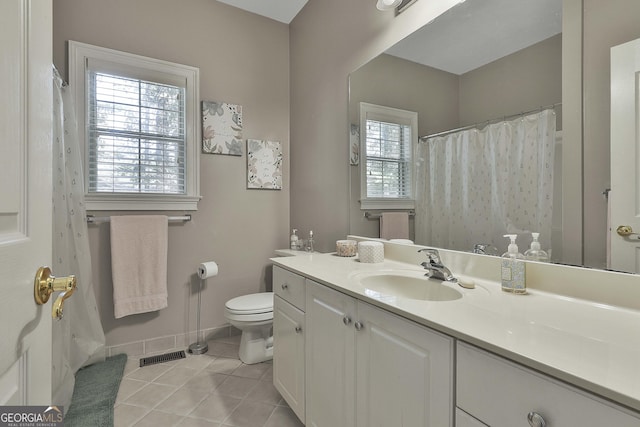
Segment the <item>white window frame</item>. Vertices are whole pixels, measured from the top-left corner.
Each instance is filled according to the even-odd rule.
[[[69,81],[75,103],[81,150],[83,151],[85,183],[85,203],[87,210],[173,210],[192,211],[197,210],[197,203],[201,199],[199,180],[199,144],[201,132],[199,124],[199,68],[192,67],[73,41],[69,41]],[[105,63],[113,70],[122,70],[124,76],[131,76],[131,72],[138,78],[154,81],[161,79],[179,80],[185,83],[185,133],[186,137],[185,158],[185,194],[104,193],[88,193],[89,184],[88,151],[88,90],[89,86],[87,68],[90,61]]]
[[[415,207],[413,178],[415,173],[414,166],[415,151],[418,143],[418,114],[415,112],[367,103],[361,101],[360,106],[360,205],[360,210],[375,209],[414,209]],[[409,125],[411,128],[411,160],[409,163],[411,192],[410,197],[404,198],[375,198],[367,197],[367,181],[366,177],[367,171],[366,134],[367,129],[366,124],[367,120],[372,120],[389,123],[396,123],[402,125]]]

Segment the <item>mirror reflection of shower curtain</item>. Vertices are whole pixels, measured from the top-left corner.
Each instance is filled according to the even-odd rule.
[[[55,68],[53,74],[54,125],[53,130],[53,260],[52,270],[56,276],[77,275],[77,290],[64,304],[64,317],[59,321],[54,320],[52,329],[53,343],[52,347],[53,403],[68,409],[75,382],[75,374],[81,367],[104,360],[105,337],[99,316],[92,283],[92,274],[84,199],[84,180],[80,149],[71,94]]]
[[[490,243],[501,253],[505,252],[508,242],[504,234],[519,234],[518,244],[521,252],[525,251],[531,241],[530,232],[539,232],[543,249],[550,248],[551,240],[556,113],[552,110],[544,111],[489,125],[482,129],[470,129],[429,139],[418,144],[417,153],[415,234],[419,244],[465,251],[470,251],[476,243]]]

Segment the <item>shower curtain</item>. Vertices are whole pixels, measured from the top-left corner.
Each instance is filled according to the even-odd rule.
[[[64,318],[53,322],[53,353],[52,357],[53,403],[68,409],[75,382],[75,374],[81,367],[104,360],[105,337],[100,320],[92,284],[92,275],[84,200],[84,183],[80,150],[72,99],[70,93],[54,66],[53,71],[53,108],[53,255],[52,270],[56,276],[76,275],[77,281],[77,288],[74,294],[64,302]]]
[[[555,137],[555,114],[553,110],[544,111],[489,125],[482,129],[471,129],[432,138],[418,144],[417,153],[415,234],[417,243],[464,251],[471,251],[476,243],[486,243],[495,246],[500,253],[505,253],[508,241],[503,234],[518,234],[523,236],[518,239],[519,249],[524,252],[531,240],[530,232],[540,232],[542,248],[550,248],[551,239]]]

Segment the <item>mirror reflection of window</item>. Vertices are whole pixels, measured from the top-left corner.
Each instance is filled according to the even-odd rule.
[[[365,103],[360,104],[362,139],[362,163],[362,176],[367,178],[361,180],[361,209],[394,209],[413,208],[412,178],[413,174],[412,158],[417,136],[417,113],[398,109]]]
[[[411,156],[411,130],[409,126],[395,123],[389,123],[373,120],[366,120],[366,139],[365,144],[367,168],[367,197],[398,198],[404,198],[409,196],[411,192],[411,172],[410,168]]]

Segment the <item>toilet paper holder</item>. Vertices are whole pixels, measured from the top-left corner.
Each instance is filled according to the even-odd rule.
[[[200,285],[198,291],[197,320],[196,342],[191,344],[188,349],[189,352],[195,355],[203,354],[208,351],[208,343],[201,341],[200,319],[201,315],[201,297],[203,285],[205,280],[218,274],[218,264],[214,261],[208,261],[200,264],[197,269],[197,275],[200,280]]]

